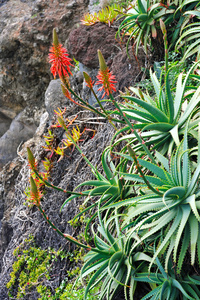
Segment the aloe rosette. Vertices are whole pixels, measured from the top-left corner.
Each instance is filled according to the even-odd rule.
[[[149,266],[149,270],[157,257],[165,252],[165,269],[168,270],[168,264],[170,256],[173,255],[174,262],[177,263],[177,272],[180,272],[187,251],[190,247],[191,261],[191,265],[195,264],[197,257],[200,262],[200,243],[198,243],[200,236],[200,217],[199,213],[200,207],[200,191],[198,182],[200,171],[200,146],[195,150],[197,162],[195,166],[191,163],[189,152],[194,150],[188,150],[188,130],[187,125],[184,134],[184,138],[177,149],[172,155],[170,161],[157,151],[156,156],[161,165],[158,165],[141,158],[137,158],[137,164],[135,163],[136,157],[135,152],[128,145],[129,154],[120,154],[125,158],[133,162],[140,174],[131,171],[129,174],[121,172],[118,174],[126,180],[132,181],[141,185],[141,195],[124,200],[111,205],[105,206],[103,209],[119,208],[124,209],[127,207],[126,215],[123,219],[122,229],[129,228],[129,239],[137,232],[141,240],[134,244],[130,253],[141,243],[148,241],[150,244],[156,240],[157,247]]]
[[[194,64],[188,72],[184,80],[183,79],[183,72],[178,77],[175,90],[171,89],[169,76],[170,68],[166,75],[164,84],[158,80],[155,73],[150,72],[151,81],[152,81],[155,93],[155,98],[151,97],[148,93],[144,93],[139,89],[131,87],[130,90],[136,96],[122,95],[126,102],[122,104],[119,104],[123,113],[131,120],[135,122],[134,128],[140,130],[140,137],[146,145],[158,150],[165,155],[166,152],[171,153],[174,145],[178,146],[180,142],[180,136],[183,135],[187,120],[192,115],[189,124],[189,134],[196,140],[198,136],[196,128],[200,120],[199,115],[199,110],[198,105],[200,101],[200,85],[195,91],[195,92],[188,90],[187,83],[193,68],[198,64]],[[138,140],[135,136],[135,134],[131,132],[118,139],[113,144],[113,146],[123,141],[131,141],[133,145]],[[114,136],[113,140],[121,133],[131,129],[130,126],[128,126],[118,131]],[[142,148],[141,143],[138,143],[132,147],[136,150]],[[185,97],[187,91],[191,98],[189,100]]]
[[[136,273],[147,270],[143,262],[150,262],[151,257],[137,249],[132,252],[131,258],[128,258],[132,243],[127,244],[126,237],[120,230],[120,226],[119,219],[121,215],[115,209],[113,216],[108,218],[104,217],[104,221],[98,212],[99,224],[95,231],[93,227],[94,242],[98,254],[92,250],[87,253],[84,258],[85,262],[81,271],[80,277],[82,278],[90,276],[90,280],[86,287],[84,299],[87,299],[87,293],[102,281],[102,284],[98,299],[101,300],[105,299],[110,300],[114,299],[119,290],[124,289],[124,295],[126,300],[133,300],[137,282],[134,279]],[[115,229],[113,234],[113,224]]]
[[[122,32],[122,36],[128,34],[130,35],[127,44],[127,49],[128,51],[128,46],[132,38],[134,38],[136,47],[136,54],[137,56],[139,46],[141,42],[144,46],[145,51],[147,54],[148,44],[151,36],[154,40],[157,36],[158,28],[157,23],[162,16],[166,15],[166,11],[168,11],[168,7],[160,2],[156,1],[142,0],[137,0],[133,8],[127,11],[125,19],[122,22],[119,27],[118,33]]]
[[[180,10],[182,15],[182,19],[181,26],[179,26],[180,36],[178,39],[174,40],[176,43],[175,47],[177,51],[185,46],[185,50],[183,54],[182,61],[185,61],[186,59],[196,53],[198,58],[199,56],[199,48],[200,26],[200,22],[199,24],[200,16],[200,5],[199,1],[192,0],[190,1],[185,1],[180,5],[178,9]],[[177,35],[176,38],[178,37]]]
[[[170,261],[170,267],[168,273],[166,273],[158,258],[156,259],[157,267],[156,272],[148,273],[140,273],[135,277],[135,281],[149,283],[153,288],[149,293],[144,296],[141,300],[151,299],[152,300],[156,299],[169,300],[176,300],[180,297],[184,300],[192,300],[200,298],[200,292],[198,287],[196,287],[200,285],[200,276],[184,276],[177,281],[176,275],[173,269],[172,261]]]

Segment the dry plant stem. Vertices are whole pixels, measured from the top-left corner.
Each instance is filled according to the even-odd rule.
[[[138,140],[141,144],[144,150],[147,154],[151,160],[152,162],[156,163],[153,156],[152,155],[146,146],[144,142],[139,135],[132,124],[131,123],[126,116],[126,114],[122,112],[121,108],[119,106],[113,97],[111,93],[109,93],[110,98],[113,103],[119,112],[122,117],[123,117],[125,121],[129,126],[131,129],[131,130],[135,135]]]
[[[146,178],[144,174],[141,169],[138,161],[134,150],[128,145],[127,146],[128,150],[130,155],[133,159],[135,163],[136,169],[139,171],[140,175],[146,184],[148,188],[152,190],[155,193],[161,196],[162,194],[163,196],[163,194],[154,188],[149,182]]]

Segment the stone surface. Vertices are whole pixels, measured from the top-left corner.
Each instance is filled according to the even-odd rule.
[[[27,1],[14,0],[8,2],[1,7],[0,12],[0,68],[1,72],[0,103],[0,112],[3,107],[5,112],[13,110],[16,114],[26,106],[34,104],[40,106],[44,103],[44,94],[51,76],[49,71],[48,54],[49,48],[52,42],[52,30],[55,26],[58,32],[59,38],[62,43],[66,40],[73,26],[78,23],[83,14],[84,9],[86,9],[88,1],[69,1],[63,4],[59,0],[49,1],[45,0]]]
[[[0,113],[0,137],[6,132],[9,127],[11,123],[12,119],[8,117],[1,112]]]
[[[99,65],[97,52],[98,48],[102,53],[104,57],[108,62],[110,64],[114,55],[120,51],[119,43],[115,39],[116,29],[102,23],[97,23],[92,26],[86,26],[82,25],[78,28],[71,31],[68,41],[68,49],[71,54],[75,57],[75,59],[79,61],[89,68],[98,68]]]
[[[0,137],[4,134],[0,141],[0,165],[13,158],[14,152],[19,141],[30,138],[30,132],[34,133],[34,129],[27,128],[27,134],[21,135],[21,130],[13,132],[9,128],[12,120],[22,111],[27,107],[31,110],[35,110],[35,107],[39,111],[44,107],[45,93],[47,87],[52,77],[49,70],[48,56],[49,48],[52,43],[52,29],[56,27],[60,41],[64,44],[73,26],[78,23],[83,15],[89,1],[80,1],[38,0],[14,0],[10,1],[1,1],[0,4],[0,127]],[[12,148],[5,153],[6,145]],[[19,137],[16,136],[19,132]]]
[[[35,120],[39,117],[37,109],[35,109],[35,116],[34,114],[34,110],[31,110],[27,108],[22,111],[22,112],[18,114],[16,118],[11,122],[10,127],[4,134],[0,139],[0,169],[2,168],[4,164],[16,157],[17,153],[17,149],[20,145],[22,143],[31,138],[34,134],[38,124],[39,124],[39,120]]]
[[[147,63],[145,54],[142,48],[139,49],[137,59],[136,58],[133,54],[132,48],[130,46],[129,51],[129,58],[128,56],[125,48],[116,55],[113,59],[113,61],[110,69],[116,77],[116,79],[117,83],[115,85],[117,90],[125,91],[124,90],[124,88],[127,87],[134,85],[135,82],[139,82],[141,80],[143,72],[141,71],[141,67],[145,67]]]
[[[105,59],[108,66],[112,72],[116,77],[117,82],[115,85],[117,90],[124,90],[124,88],[134,84],[136,82],[140,81],[142,76],[141,67],[144,67],[147,63],[145,54],[141,47],[139,50],[137,58],[133,55],[133,51],[131,47],[129,47],[129,56],[127,55],[126,50],[125,44],[121,44],[115,40],[116,29],[105,24],[97,23],[92,26],[81,26],[70,33],[68,41],[68,48],[72,56],[80,62],[80,71],[84,70],[91,76],[92,80],[96,80],[96,76],[98,71],[99,65],[97,50],[100,49]],[[92,95],[88,97],[91,101],[91,104],[94,103],[94,98]],[[96,92],[98,90],[95,86]],[[101,95],[98,96],[101,98]]]
[[[58,80],[54,80],[50,81],[49,85],[45,93],[45,103],[46,111],[47,111],[49,115],[49,119],[51,120],[54,118],[55,114],[54,110],[57,110],[58,106],[59,108],[67,105],[69,101],[63,94],[61,88],[61,83],[60,79],[56,79]]]

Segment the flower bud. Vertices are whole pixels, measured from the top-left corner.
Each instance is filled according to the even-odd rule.
[[[166,34],[166,28],[164,23],[162,19],[160,19],[160,27],[162,31],[163,35]]]
[[[39,207],[40,205],[40,200],[42,196],[42,195],[38,189],[38,188],[35,181],[32,177],[31,175],[30,178],[30,187],[31,197],[30,199],[32,203]]]
[[[65,123],[63,119],[59,116],[57,117],[58,123],[62,126],[60,127],[65,127]]]
[[[37,186],[32,176],[30,176],[30,181],[31,189],[31,193],[36,196],[36,199],[38,195],[38,191]]]
[[[60,45],[59,44],[57,33],[55,27],[53,30],[53,44],[56,46]]]
[[[84,78],[87,84],[87,85],[89,88],[93,88],[93,83],[91,77],[88,75],[89,74],[83,71]]]
[[[105,71],[109,68],[107,66],[105,60],[100,50],[98,50],[98,57],[100,66],[100,70],[104,72]]]
[[[32,152],[28,146],[27,149],[28,159],[31,169],[34,169],[32,170],[36,169],[36,164],[35,159]]]

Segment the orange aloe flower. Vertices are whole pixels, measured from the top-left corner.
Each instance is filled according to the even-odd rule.
[[[65,77],[69,77],[69,74],[73,75],[72,74],[70,70],[70,66],[73,66],[70,61],[72,60],[67,56],[69,56],[66,49],[59,43],[56,31],[54,28],[53,33],[53,42],[52,46],[49,51],[50,51],[49,56],[49,62],[51,63],[51,67],[50,70],[54,77],[55,78],[57,74],[58,74],[60,78]]]
[[[100,69],[98,73],[97,78],[99,81],[96,82],[96,85],[102,85],[98,90],[98,91],[102,91],[104,88],[104,95],[103,93],[102,98],[107,94],[108,96],[113,93],[112,92],[112,91],[116,91],[116,89],[114,85],[117,81],[114,79],[116,79],[115,75],[111,74],[113,73],[109,71],[109,69],[106,64],[103,56],[100,50],[98,50],[98,54],[100,66]]]

